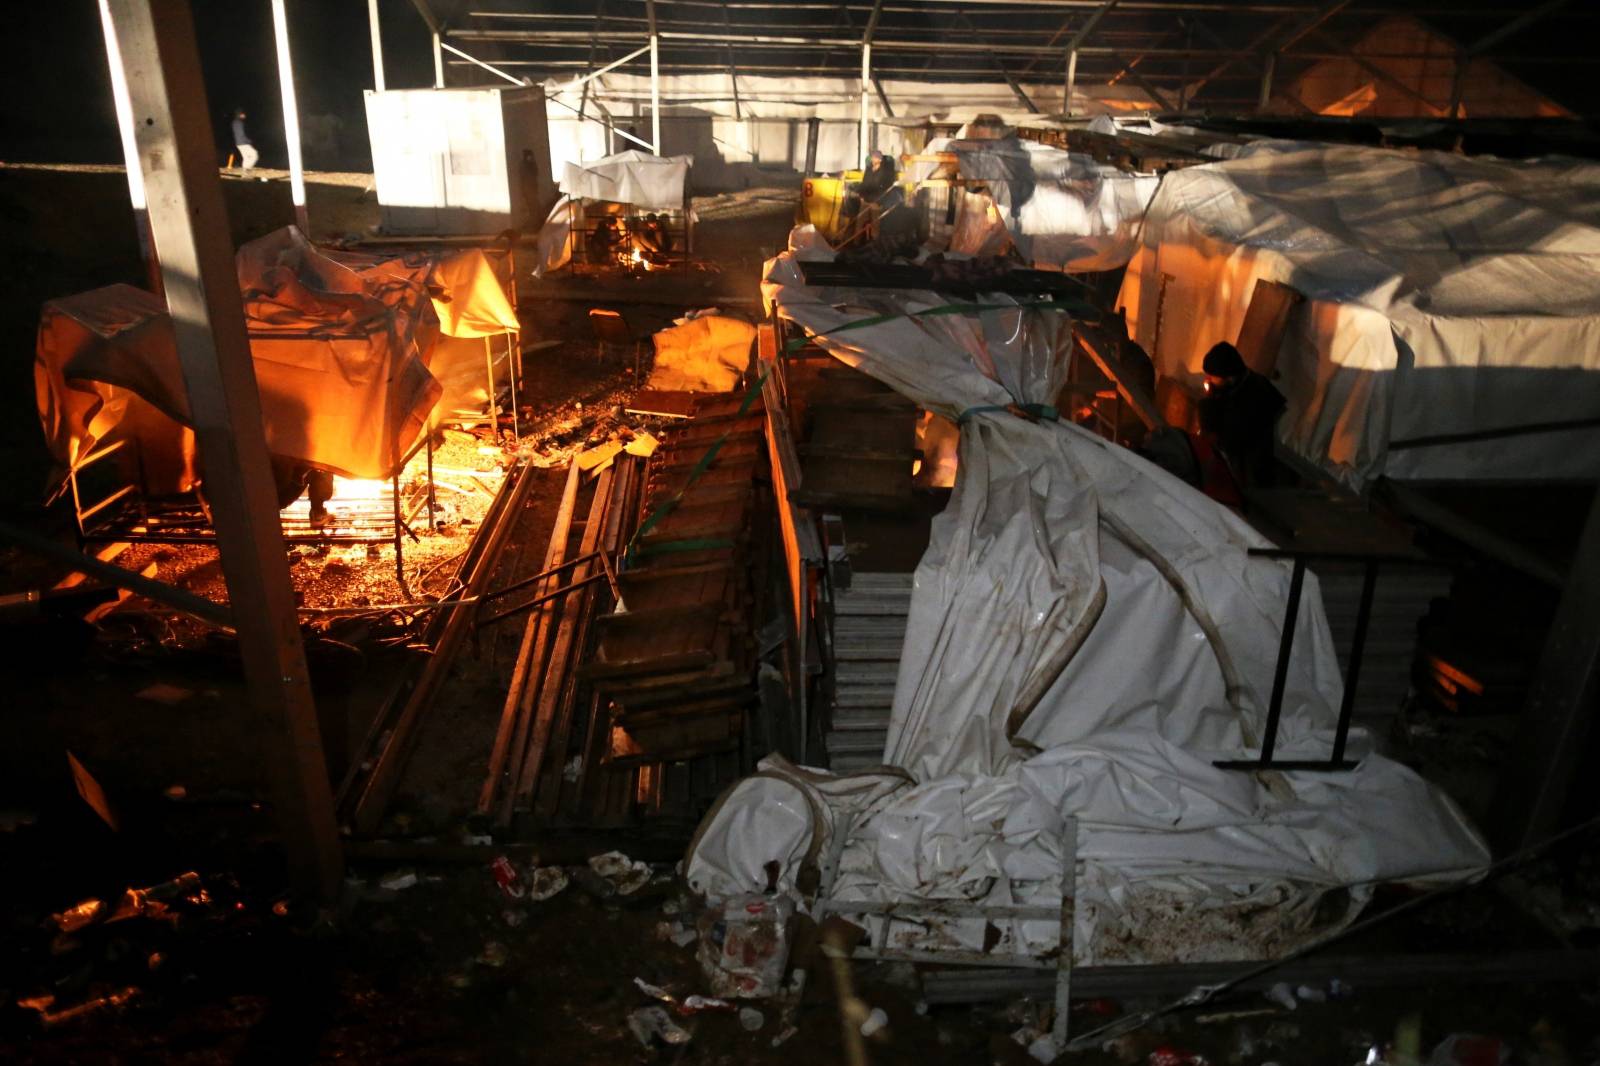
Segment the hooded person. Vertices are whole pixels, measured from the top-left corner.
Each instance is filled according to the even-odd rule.
[[[1201,431],[1213,436],[1219,449],[1240,481],[1260,485],[1272,484],[1275,472],[1273,454],[1276,422],[1286,407],[1285,399],[1266,377],[1249,369],[1237,348],[1229,342],[1219,342],[1208,351],[1201,363],[1205,378],[1205,395],[1199,406]]]

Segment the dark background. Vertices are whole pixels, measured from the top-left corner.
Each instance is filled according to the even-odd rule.
[[[93,0],[57,0],[51,3],[13,2],[5,4],[12,53],[0,76],[0,162],[122,163],[97,3]],[[365,0],[289,0],[290,31],[308,169],[370,170],[362,91],[374,87]],[[242,105],[248,113],[247,127],[262,156],[262,166],[286,167],[270,5],[267,0],[192,0],[220,163],[232,146],[227,117]],[[407,0],[386,0],[381,4],[387,87],[396,88],[431,86],[433,70],[428,29]],[[328,137],[307,136],[319,122],[335,131]]]

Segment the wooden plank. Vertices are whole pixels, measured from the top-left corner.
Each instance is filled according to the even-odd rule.
[[[485,816],[489,814],[504,771],[516,729],[523,692],[530,679],[530,666],[534,657],[534,642],[549,613],[541,609],[529,612],[489,759],[488,769],[476,808],[477,815]],[[579,467],[571,463],[542,569],[548,571],[563,561],[579,485]],[[553,590],[560,575],[552,575],[538,586],[540,596]]]
[[[1293,288],[1280,282],[1257,279],[1236,344],[1245,364],[1251,369],[1269,378],[1273,376],[1290,314],[1294,307],[1304,301],[1304,296]]]
[[[570,750],[581,669],[569,668],[563,685],[550,745],[551,772],[544,775],[538,786],[538,795],[533,806],[542,819],[554,817],[564,781],[564,769]],[[600,541],[600,550],[613,558],[620,547],[626,511],[634,480],[640,474],[638,461],[627,461],[619,465],[604,519],[604,528]],[[573,667],[578,666],[589,641],[590,620],[597,609],[601,586],[591,586],[580,593],[580,616],[578,624]]]
[[[546,754],[564,678],[572,657],[577,625],[578,606],[586,591],[580,589],[553,603],[559,605],[560,616],[555,628],[554,641],[533,717],[528,746],[515,777],[514,787],[505,791],[501,801],[498,823],[509,825],[513,809],[528,809]],[[605,525],[605,518],[617,467],[601,471],[590,509],[579,551],[585,555],[595,553]],[[588,576],[592,563],[584,562],[573,567],[571,581]]]

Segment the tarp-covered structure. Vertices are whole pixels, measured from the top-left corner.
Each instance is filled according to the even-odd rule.
[[[642,208],[658,210],[680,209],[684,207],[686,185],[692,157],[686,155],[660,156],[637,150],[629,150],[587,162],[566,164],[559,182],[560,191],[570,197],[630,204]]]
[[[964,312],[934,292],[807,288],[788,252],[769,264],[764,294],[829,353],[961,425],[959,476],[916,572],[882,773],[836,777],[768,760],[763,773],[737,784],[705,820],[686,860],[690,885],[711,895],[760,889],[765,862],[779,861],[784,886],[797,889],[803,867],[819,855],[838,855],[833,900],[966,900],[992,904],[1060,902],[1065,818],[1078,821],[1075,957],[1078,962],[1162,962],[1272,955],[1353,918],[1379,881],[1437,881],[1471,877],[1488,860],[1485,845],[1451,802],[1408,769],[1372,752],[1368,737],[1352,735],[1360,766],[1345,774],[1240,774],[1216,768],[1211,760],[1253,753],[1260,740],[1290,575],[1287,563],[1248,554],[1266,542],[1229,511],[1135,455],[1067,423],[1025,420],[1006,408],[1044,405],[1061,385],[1072,330],[1067,314],[988,293]],[[1289,668],[1278,751],[1283,757],[1326,757],[1342,689],[1319,592],[1308,577]],[[883,918],[891,948],[1045,954],[1058,942],[1055,922],[1005,920],[959,919],[904,921]]]
[[[963,188],[947,250],[974,256],[1002,254],[1011,247],[1032,266],[1080,272],[1114,269],[1126,263],[1134,251],[1139,223],[1160,179],[1155,175],[1131,173],[1098,163],[1089,157],[1012,136],[996,139],[936,138],[921,155],[944,153],[954,156]],[[921,182],[949,168],[927,159],[911,162],[904,176],[907,180]]]
[[[478,249],[421,257],[323,253],[291,226],[244,245],[235,257],[269,452],[285,460],[355,478],[389,478],[408,454],[443,390],[428,367],[443,329],[465,339],[515,330],[517,321],[491,262]],[[37,400],[47,444],[63,475],[98,445],[128,436],[138,444],[143,490],[153,495],[189,491],[200,477],[189,426],[188,402],[171,323],[164,300],[129,285],[116,285],[48,302],[42,310],[35,362]],[[471,344],[478,378],[484,373],[482,340]]]
[[[1279,437],[1297,454],[1355,488],[1381,476],[1412,479],[1593,479],[1600,475],[1600,165],[1565,158],[1517,162],[1452,154],[1264,141],[1239,150],[1239,157],[1166,174],[1151,204],[1119,298],[1133,335],[1152,356],[1159,374],[1197,384],[1202,356],[1214,342],[1236,339],[1258,279],[1282,282],[1303,294],[1276,358],[1276,383],[1289,400]]]

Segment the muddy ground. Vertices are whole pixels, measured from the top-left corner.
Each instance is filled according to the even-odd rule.
[[[287,902],[259,745],[230,649],[132,601],[98,631],[67,622],[17,633],[0,654],[9,684],[0,754],[0,1061],[22,1063],[845,1063],[837,991],[823,966],[793,1017],[798,1032],[773,1048],[783,1023],[770,1003],[755,1033],[724,1013],[691,1017],[687,1045],[644,1049],[626,1028],[628,1013],[651,1002],[632,983],[639,977],[681,995],[705,990],[692,950],[662,939],[688,907],[662,864],[659,881],[634,898],[604,898],[576,884],[543,903],[507,899],[481,859],[355,858],[340,906],[317,912]],[[793,191],[760,190],[701,203],[700,252],[715,268],[608,285],[576,279],[522,286],[528,341],[554,341],[527,356],[523,441],[455,435],[458,463],[521,451],[537,460],[535,489],[504,554],[508,574],[542,556],[568,456],[624,427],[650,427],[618,410],[636,384],[627,358],[600,359],[587,329],[589,306],[620,306],[642,334],[689,308],[716,304],[751,312],[759,261],[783,243]],[[1451,989],[1353,987],[1348,997],[1286,1009],[1251,991],[1211,1004],[1202,1015],[1240,1011],[1246,1016],[1201,1022],[1193,1012],[1070,1062],[1155,1062],[1166,1047],[1233,1064],[1366,1063],[1373,1046],[1397,1042],[1427,1051],[1453,1031],[1490,1032],[1514,1044],[1518,1063],[1592,1063],[1600,1003],[1593,981]],[[10,510],[41,522],[30,480],[39,468],[29,366],[39,301],[140,275],[119,173],[111,168],[0,168],[0,219],[4,219],[4,440]],[[426,722],[385,831],[414,845],[461,842],[515,650],[514,624],[468,647]],[[919,988],[903,967],[856,965],[854,992],[889,1018],[865,1046],[872,1064],[1030,1062],[1008,1035],[1039,1014],[1040,1004],[919,1009]],[[1468,893],[1362,941],[1369,950],[1499,951],[1560,946],[1560,939],[1491,887]],[[335,777],[405,652],[336,627],[308,648]],[[296,552],[295,579],[308,605],[337,602],[358,578],[371,598],[397,594],[387,551]],[[61,935],[50,916],[88,898],[115,900],[126,887],[160,884],[193,869],[205,896],[188,887],[156,913]],[[362,232],[376,217],[366,176],[331,176],[310,181],[313,226],[320,237]],[[257,237],[290,217],[284,182],[227,179],[235,239]],[[135,549],[199,591],[215,590],[215,568],[205,549]],[[1595,882],[1591,840],[1535,872],[1535,887]],[[553,841],[506,849],[524,876],[536,862],[578,864],[593,847]],[[0,555],[1,592],[51,580],[49,569],[11,551]],[[1072,1023],[1079,1033],[1155,1001],[1079,1002]],[[90,811],[68,769],[69,750],[103,791],[115,828]],[[464,547],[464,524],[413,553],[424,566]],[[49,1012],[110,997],[121,1005],[45,1025]],[[1573,951],[1596,950],[1583,933],[1566,939]]]

